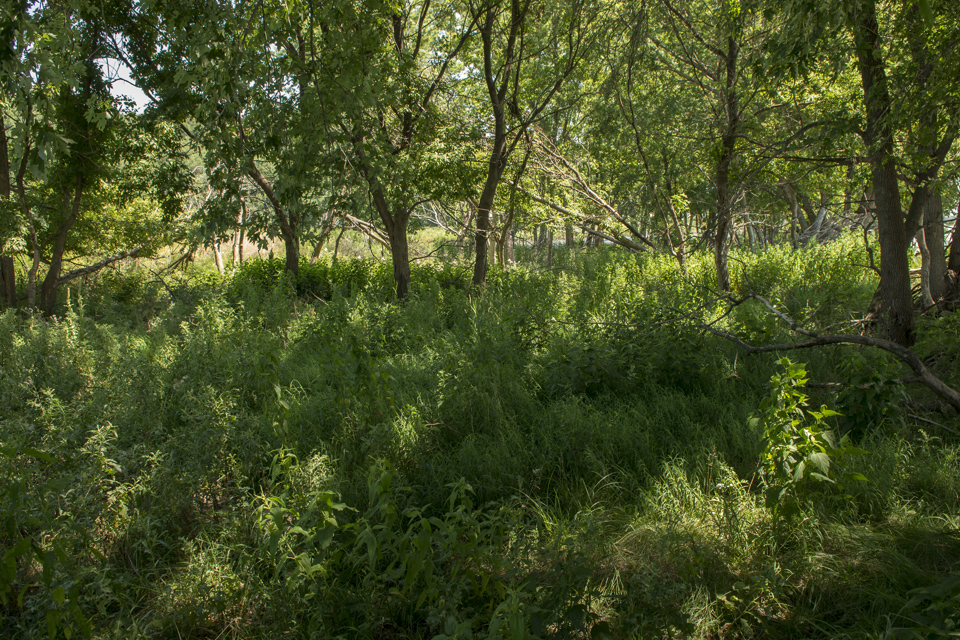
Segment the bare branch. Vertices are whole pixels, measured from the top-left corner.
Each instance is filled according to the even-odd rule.
[[[878,348],[891,353],[910,368],[922,383],[942,399],[960,412],[960,393],[942,381],[929,370],[914,352],[894,342],[885,339],[853,334],[823,335],[804,329],[788,316],[774,307],[770,302],[758,295],[750,295],[740,300],[727,299],[732,306],[736,306],[749,299],[758,300],[780,319],[787,323],[794,332],[808,337],[809,339],[796,342],[757,346],[750,345],[733,334],[719,330],[708,324],[699,324],[701,328],[713,334],[733,342],[748,353],[760,353],[792,350],[839,344],[853,344]]]
[[[96,272],[109,265],[129,257],[135,257],[143,248],[143,244],[133,249],[106,257],[94,264],[89,266],[71,271],[61,276],[58,280],[58,286],[77,278]]]

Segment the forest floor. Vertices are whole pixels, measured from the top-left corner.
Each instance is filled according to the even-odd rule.
[[[486,289],[471,288],[468,264],[417,262],[410,299],[395,303],[390,264],[353,258],[304,264],[296,281],[282,275],[280,261],[250,260],[225,277],[195,264],[185,272],[109,271],[71,284],[55,317],[0,314],[0,550],[0,636],[14,638],[83,634],[98,638],[547,638],[852,638],[951,637],[960,627],[960,418],[922,388],[897,382],[909,372],[886,352],[850,346],[751,356],[702,329],[704,322],[756,345],[788,341],[790,329],[754,300],[730,309],[714,295],[711,257],[693,256],[685,272],[670,260],[603,249],[576,253],[556,249],[551,270],[533,265],[491,272]],[[847,237],[820,247],[733,252],[734,294],[758,293],[806,326],[856,330],[876,285],[861,239]],[[960,315],[921,319],[916,351],[947,384],[960,384]]]

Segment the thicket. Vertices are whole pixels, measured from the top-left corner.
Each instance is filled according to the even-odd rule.
[[[744,356],[729,342],[700,330],[705,321],[759,344],[782,339],[789,331],[760,304],[745,303],[728,312],[709,289],[715,279],[711,256],[693,256],[684,272],[670,259],[602,251],[554,254],[554,269],[493,270],[485,290],[471,288],[468,265],[416,265],[410,299],[395,303],[391,267],[371,260],[304,263],[295,279],[276,261],[249,261],[225,278],[199,268],[162,278],[146,270],[107,272],[70,286],[57,317],[0,315],[0,542],[0,636],[20,638],[81,634],[108,637],[434,637],[921,637],[957,631],[960,477],[957,416],[929,412],[934,399],[895,381],[905,373],[887,354],[845,347],[796,353],[781,363],[775,354]],[[810,325],[840,324],[866,308],[875,287],[861,243],[852,236],[824,246],[732,254],[734,293],[759,293]],[[960,350],[955,315],[925,323],[919,348],[945,380],[960,380]],[[806,378],[842,387],[809,387]]]

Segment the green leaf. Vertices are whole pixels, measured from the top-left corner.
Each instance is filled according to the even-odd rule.
[[[935,20],[929,0],[917,0],[918,8],[928,28],[934,25]]]
[[[36,449],[29,448],[25,448],[22,450],[22,454],[30,456],[45,462],[51,463],[55,462],[54,458],[50,454],[40,451]]]
[[[807,460],[815,466],[826,476],[829,472],[830,466],[830,458],[826,453],[820,452],[815,452],[807,455]]]

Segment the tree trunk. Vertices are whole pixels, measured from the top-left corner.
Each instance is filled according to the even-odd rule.
[[[945,296],[952,298],[960,294],[960,201],[958,205],[952,233],[947,264],[947,271],[945,275]]]
[[[881,312],[887,334],[892,341],[908,347],[914,340],[914,316],[909,274],[908,248],[909,243],[902,211],[897,171],[893,158],[894,144],[892,129],[888,119],[893,105],[888,86],[874,0],[865,0],[851,16],[866,110],[866,123],[865,140],[871,151],[870,158],[872,181],[876,203],[879,241],[881,248],[880,282]]]
[[[546,265],[548,269],[552,268],[553,246],[553,233],[552,229],[547,231],[547,235],[546,260]]]
[[[22,214],[27,220],[32,253],[32,263],[27,275],[27,308],[31,310],[36,309],[36,283],[41,257],[35,221],[26,199],[24,180],[30,146],[29,141],[24,146],[22,158],[16,178],[18,200]]]
[[[714,254],[718,285],[721,291],[730,292],[730,284],[728,266],[728,254],[729,246],[728,241],[731,212],[731,205],[729,197],[729,182],[728,177],[729,159],[721,160],[721,165],[718,169],[718,178],[717,182],[718,200]]]
[[[78,177],[69,211],[66,218],[57,231],[51,257],[50,265],[41,287],[39,309],[46,314],[50,314],[55,307],[59,281],[68,233],[79,216],[83,186],[83,179]]]
[[[16,276],[14,260],[11,256],[0,255],[0,300],[5,301],[8,306],[15,307],[17,302],[16,297]],[[0,112],[0,198],[7,200],[11,197],[10,170],[8,148],[8,141],[2,112]]]
[[[295,276],[299,274],[299,255],[300,251],[299,244],[299,240],[294,232],[288,233],[284,233],[285,257],[285,270]]]
[[[728,268],[728,237],[731,223],[734,196],[730,191],[730,166],[734,156],[737,137],[739,130],[739,102],[736,90],[737,74],[738,47],[735,39],[732,35],[728,37],[727,52],[724,57],[725,67],[725,85],[723,93],[723,107],[726,119],[721,144],[721,153],[717,168],[716,186],[717,190],[717,209],[715,243],[715,263],[719,288],[723,291],[730,291],[730,284]]]
[[[336,217],[336,211],[330,210],[324,216],[321,222],[320,234],[312,252],[310,260],[311,263],[316,263],[331,233],[335,223]]]
[[[285,270],[297,276],[299,268],[299,241],[297,233],[297,224],[298,220],[296,216],[287,212],[277,198],[272,187],[259,170],[252,162],[247,169],[248,175],[259,187],[273,207],[279,224],[285,247]]]
[[[403,300],[408,296],[411,279],[407,231],[410,212],[402,205],[397,205],[394,211],[391,211],[382,188],[377,185],[372,179],[368,178],[373,198],[374,205],[379,214],[386,229],[389,240],[398,300]],[[340,245],[338,237],[337,247]]]
[[[806,227],[814,224],[817,216],[817,208],[814,207],[809,196],[802,192],[797,191],[797,195],[800,206],[806,217],[807,223],[802,227]]]
[[[16,276],[14,260],[11,256],[0,256],[0,286],[2,286],[2,290],[0,290],[0,294],[8,306],[15,307],[17,302],[16,289]]]
[[[853,183],[855,175],[854,168],[855,166],[853,160],[847,165],[846,180],[846,184],[844,188],[844,193],[843,214],[844,224],[849,224],[852,214]]]
[[[322,236],[316,243],[310,258],[310,264],[316,263],[323,249],[326,240],[326,236]]]
[[[216,266],[220,275],[223,276],[225,272],[223,259],[220,242],[214,242],[213,247],[213,252]]]
[[[477,212],[475,242],[476,254],[473,281],[473,285],[481,285],[485,283],[486,276],[488,269],[488,240],[491,229],[490,215],[501,173],[499,155],[493,151],[489,164],[490,165],[484,187],[478,203]]]
[[[408,217],[402,216],[395,216],[394,224],[389,232],[391,254],[393,265],[395,282],[397,287],[396,294],[399,300],[405,299],[409,292],[411,277],[407,231]]]
[[[5,301],[8,306],[15,307],[17,302],[16,297],[16,276],[14,260],[11,256],[0,255],[0,300]],[[0,198],[7,201],[11,196],[10,173],[8,150],[8,140],[6,136],[5,124],[2,112],[0,112]]]
[[[491,267],[502,265],[502,239],[498,227],[499,223],[495,210],[491,209],[490,214],[490,242],[494,250],[489,253],[489,263]]]
[[[246,210],[245,204],[241,196],[240,201],[240,210],[238,214],[237,223],[238,228],[234,236],[232,251],[233,254],[232,261],[234,269],[242,263],[245,226]]]
[[[567,248],[571,250],[575,248],[574,229],[572,223],[566,223],[565,226],[565,244]]]
[[[918,243],[921,248],[923,259],[921,286],[925,300],[925,306],[939,303],[946,294],[946,261],[944,243],[944,235],[942,205],[942,197],[937,190],[930,194],[925,204],[923,226],[918,234]]]
[[[238,263],[242,264],[244,258],[245,244],[245,235],[247,219],[247,210],[245,200],[241,197],[241,222],[238,241]]]

